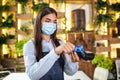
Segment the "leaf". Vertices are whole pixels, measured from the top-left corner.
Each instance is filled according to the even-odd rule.
[[[115,11],[119,12],[120,10],[120,3],[116,2],[118,3],[115,3],[111,5],[110,4],[110,8],[114,10]]]
[[[97,66],[102,67],[108,69],[112,69],[113,62],[110,58],[106,57],[102,54],[99,54],[95,55],[95,56],[93,60],[92,59],[92,64],[96,65]]]
[[[108,3],[107,2],[102,0],[98,0],[95,4],[97,5],[96,9],[98,13],[100,9],[101,10],[102,9],[103,11],[105,6],[106,8],[108,5]]]
[[[29,1],[27,0],[16,0],[18,3],[25,4]]]
[[[14,25],[13,14],[10,14],[5,21],[0,23],[0,27],[4,27],[2,28],[9,27],[13,27]],[[3,16],[2,19],[5,19]]]
[[[97,23],[97,25],[101,25],[99,24],[104,23],[104,25],[107,21],[109,27],[110,26],[111,26],[113,22],[113,18],[112,20],[113,16],[113,14],[105,13],[107,14],[99,14],[96,18],[94,23]]]
[[[40,10],[44,7],[48,7],[50,5],[46,3],[40,3],[38,4],[35,5],[35,3],[32,8],[34,11],[39,11]]]

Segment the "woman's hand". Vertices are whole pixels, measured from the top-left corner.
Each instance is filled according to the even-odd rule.
[[[73,51],[75,47],[72,43],[68,42],[65,43],[55,48],[55,52],[58,54],[64,53],[68,53],[68,54],[72,52],[73,52]]]
[[[73,51],[75,47],[72,43],[68,42],[65,43],[55,48],[55,50],[56,54],[67,53],[70,55],[73,62],[78,62],[79,60],[79,58],[76,52],[73,52]]]
[[[79,58],[76,52],[73,52],[69,55],[71,56],[71,60],[74,62],[79,62],[80,59]]]

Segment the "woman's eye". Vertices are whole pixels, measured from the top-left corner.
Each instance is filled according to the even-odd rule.
[[[49,21],[44,21],[47,22],[51,22]]]

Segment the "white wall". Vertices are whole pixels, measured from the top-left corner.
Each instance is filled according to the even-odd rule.
[[[71,11],[77,9],[81,9],[79,8],[84,9],[85,9],[85,13],[86,23],[86,30],[89,30],[89,27],[91,27],[92,21],[92,9],[91,4],[66,4],[66,15],[67,21],[66,26],[68,30],[72,27],[71,22]]]

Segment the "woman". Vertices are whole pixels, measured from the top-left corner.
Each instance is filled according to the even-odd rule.
[[[24,46],[24,51],[23,49],[24,55],[24,59],[25,63],[26,71],[31,80],[64,80],[64,72],[69,75],[72,75],[77,72],[78,68],[78,63],[79,59],[76,53],[73,53],[75,46],[69,42],[64,43],[56,38],[57,26],[56,27],[57,21],[57,12],[53,9],[49,7],[45,7],[38,13],[35,24],[34,29],[34,39],[29,40]],[[72,61],[71,59],[72,57]]]

